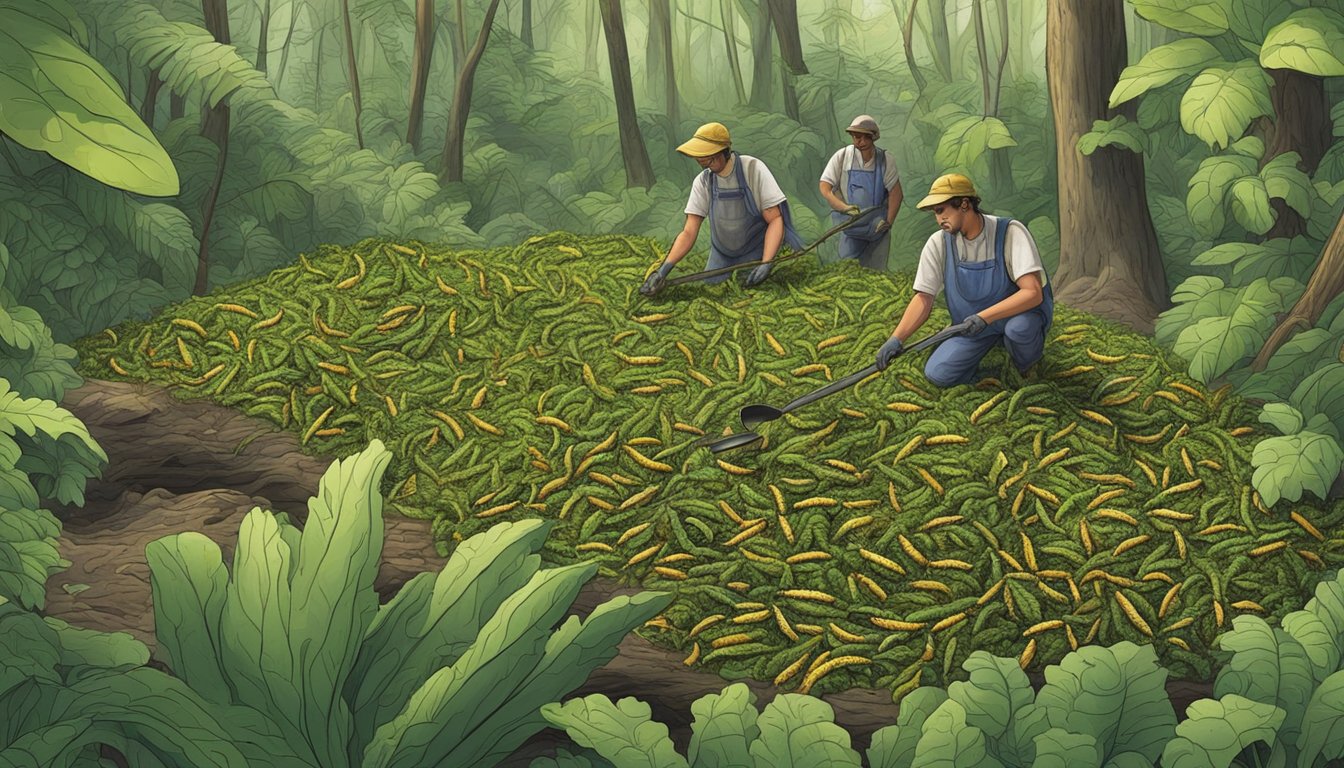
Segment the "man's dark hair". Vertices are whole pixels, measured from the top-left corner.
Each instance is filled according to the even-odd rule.
[[[723,160],[727,161],[731,157],[732,151],[730,147],[729,148],[725,148],[718,153],[717,154],[722,157]]]
[[[974,212],[978,213],[982,213],[980,205],[980,198],[971,196],[959,196],[948,199],[947,204],[951,205],[956,208],[960,208],[962,201],[966,200],[970,201],[971,206]]]

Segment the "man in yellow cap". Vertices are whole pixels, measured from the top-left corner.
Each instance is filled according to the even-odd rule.
[[[893,154],[874,145],[881,134],[875,119],[868,115],[860,115],[853,120],[847,131],[852,139],[852,145],[838,150],[831,158],[820,177],[819,191],[833,210],[832,217],[834,224],[841,224],[864,209],[883,205],[884,210],[869,214],[864,221],[843,231],[839,240],[839,259],[857,259],[866,269],[887,270],[890,245],[890,226],[900,209],[903,198],[899,172]]]
[[[678,147],[678,151],[695,159],[704,170],[695,178],[685,211],[686,221],[663,262],[639,289],[643,295],[653,295],[661,289],[670,271],[690,250],[697,239],[701,225],[707,217],[710,221],[711,248],[706,269],[710,270],[758,259],[765,262],[752,270],[744,282],[745,287],[756,286],[770,274],[771,264],[783,241],[800,250],[804,245],[793,227],[785,195],[765,164],[757,158],[732,152],[729,131],[722,123],[712,122],[701,126],[692,138]],[[706,279],[707,284],[727,280],[728,274]]]
[[[952,322],[961,327],[963,335],[950,338],[934,350],[924,367],[927,379],[936,385],[944,387],[973,382],[983,373],[976,369],[985,355],[1001,341],[1018,371],[1024,375],[1042,357],[1045,335],[1053,319],[1053,296],[1034,240],[1024,224],[980,211],[980,199],[970,179],[957,173],[939,177],[916,207],[932,211],[940,228],[925,243],[912,287],[915,292],[898,325],[877,353],[876,365],[881,371],[900,352],[904,340],[920,328],[929,316],[935,296],[943,289]]]

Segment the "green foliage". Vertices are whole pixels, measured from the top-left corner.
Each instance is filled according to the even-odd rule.
[[[1006,125],[999,118],[968,115],[958,119],[947,128],[939,142],[935,157],[940,164],[949,168],[971,169],[989,151],[1017,145]]]
[[[651,720],[651,708],[645,703],[633,698],[625,698],[614,704],[606,695],[594,694],[581,698],[572,699],[562,705],[554,703],[544,705],[540,712],[552,726],[565,729],[578,745],[594,749],[604,758],[618,766],[647,766],[651,768],[675,768],[688,765],[687,761],[676,752],[665,725]],[[717,764],[707,760],[706,764]],[[731,688],[723,692],[727,695]]]
[[[1344,76],[1344,15],[1335,9],[1319,7],[1297,9],[1285,20],[1273,27],[1265,36],[1259,59],[1261,66],[1268,68],[1291,69],[1318,76]]]
[[[1305,429],[1294,434],[1264,439],[1255,445],[1252,460],[1256,468],[1253,481],[1266,504],[1273,505],[1281,498],[1291,501],[1301,500],[1304,491],[1312,491],[1318,498],[1325,499],[1331,486],[1344,465],[1344,450],[1340,449],[1339,437]]]
[[[1172,300],[1178,305],[1160,316],[1158,334],[1168,338],[1173,329],[1180,328],[1172,347],[1175,352],[1190,361],[1190,375],[1207,385],[1259,349],[1273,326],[1275,313],[1286,310],[1304,287],[1291,278],[1266,279],[1260,278],[1239,289],[1226,289],[1218,278],[1190,278],[1173,293]]]
[[[1130,0],[1135,12],[1142,17],[1171,29],[1196,35],[1211,36],[1222,34],[1228,30],[1229,26],[1227,11],[1228,3],[1223,0]]]
[[[1121,115],[1111,120],[1098,120],[1094,121],[1092,130],[1081,135],[1077,142],[1078,150],[1085,155],[1090,155],[1099,148],[1105,146],[1114,146],[1124,148],[1137,153],[1145,153],[1147,146],[1147,134],[1139,125],[1130,121],[1127,117]]]
[[[1272,748],[1278,731],[1285,717],[1284,711],[1277,706],[1251,700],[1236,694],[1226,694],[1218,700],[1204,699],[1192,703],[1187,710],[1187,719],[1176,726],[1176,735],[1166,746],[1162,754],[1162,765],[1166,768],[1198,768],[1204,766],[1230,766],[1234,758],[1252,744],[1260,740]]]
[[[1125,67],[1109,97],[1109,106],[1113,108],[1132,99],[1146,94],[1153,89],[1180,79],[1191,77],[1224,58],[1213,45],[1202,39],[1189,37],[1149,50],[1138,63]]]
[[[161,648],[178,675],[197,691],[219,703],[243,706],[275,723],[284,747],[273,753],[276,764],[385,766],[411,764],[492,764],[544,725],[535,708],[577,687],[593,669],[611,659],[620,638],[663,608],[669,597],[652,592],[606,602],[584,620],[562,617],[596,567],[588,563],[541,571],[537,555],[550,526],[538,520],[501,525],[463,543],[437,577],[425,573],[413,579],[387,604],[380,606],[373,585],[382,545],[380,477],[391,457],[376,439],[366,451],[332,465],[323,477],[301,533],[282,517],[256,508],[243,520],[231,575],[224,567],[217,545],[199,534],[185,533],[152,542],[147,549],[155,598],[156,628]]]
[[[1214,64],[1204,69],[1186,90],[1181,103],[1181,124],[1184,129],[1202,139],[1211,147],[1223,147],[1240,137],[1252,120],[1260,116],[1274,114],[1269,91],[1272,80],[1254,61],[1243,60],[1229,64]]]
[[[72,27],[80,26],[77,20],[61,22],[75,17],[73,9],[62,0],[46,8],[29,10],[34,3],[0,2],[0,41],[5,54],[0,60],[0,99],[7,107],[0,115],[0,132],[34,151],[41,151],[109,185],[147,195],[166,196],[178,193],[178,174],[156,138],[122,98],[120,87],[103,67],[89,55],[71,35]]]

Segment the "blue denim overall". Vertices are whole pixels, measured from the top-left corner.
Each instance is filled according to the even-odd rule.
[[[984,356],[1001,341],[1017,369],[1023,372],[1042,357],[1045,335],[1053,320],[1053,291],[1048,283],[1043,288],[1042,304],[1027,311],[991,323],[977,335],[953,337],[936,347],[925,367],[925,375],[931,383],[944,387],[970,383],[977,379],[977,367]],[[945,261],[944,282],[947,307],[953,324],[957,324],[1007,298],[1020,289],[1009,279],[1004,258],[1005,242],[1010,219],[999,218],[996,227],[993,259],[980,262],[967,262],[956,258],[955,239],[951,233],[944,233]]]
[[[768,224],[764,219],[751,191],[747,184],[741,161],[737,153],[732,153],[737,189],[719,189],[718,175],[707,169],[703,171],[710,186],[710,223],[711,247],[706,269],[711,270],[761,258]],[[784,242],[796,249],[803,249],[803,242],[794,229],[787,201],[779,205],[785,228]],[[728,280],[731,273],[705,279],[704,283],[713,284]]]
[[[866,209],[875,206],[884,206],[883,210],[868,214],[864,221],[842,232],[838,242],[838,254],[840,259],[858,259],[865,268],[886,271],[890,244],[890,230],[879,233],[874,232],[877,221],[886,217],[885,208],[890,193],[885,186],[885,151],[878,147],[874,147],[875,156],[874,169],[864,170],[860,168],[862,158],[857,148],[852,148],[853,156],[850,169],[842,174],[845,202]],[[849,216],[841,212],[833,211],[831,217],[833,224],[838,225],[849,220]]]

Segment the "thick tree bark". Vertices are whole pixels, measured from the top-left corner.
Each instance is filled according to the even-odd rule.
[[[342,0],[342,17],[344,30],[346,59],[354,109],[354,124],[357,143],[360,149],[364,148],[361,125],[362,101],[353,38],[349,7],[349,0]]]
[[[500,0],[491,0],[475,43],[457,74],[448,127],[443,153],[441,179],[446,182],[459,182],[463,181],[465,132],[474,83],[474,75],[486,48]],[[464,14],[461,0],[459,0],[459,28],[464,30]]]
[[[656,182],[637,118],[630,71],[626,36],[620,4],[620,0],[599,0],[618,117],[618,126],[627,182],[627,187],[650,187]]]
[[[757,0],[757,14],[752,26],[753,72],[749,104],[752,108],[763,111],[770,111],[772,103],[772,91],[773,87],[772,72],[774,42],[772,32],[773,20],[767,0]]]
[[[269,41],[269,33],[271,18],[271,0],[265,0],[262,12],[258,42],[256,65],[257,70],[263,73],[267,72]]]
[[[1055,299],[1151,334],[1156,315],[1169,306],[1168,289],[1155,231],[1148,208],[1142,155],[1107,146],[1086,157],[1077,149],[1077,141],[1096,121],[1124,113],[1133,118],[1133,108],[1109,110],[1106,101],[1127,61],[1121,0],[1049,0],[1047,11],[1047,73],[1055,127],[1059,193],[1060,267],[1053,279]]]
[[[804,61],[796,4],[796,0],[763,0],[769,4],[782,57],[790,72],[795,75],[809,74]]]
[[[671,0],[649,0],[649,31],[646,49],[646,87],[651,94],[660,94],[665,104],[665,112],[673,126],[678,125],[680,120],[680,100],[676,77],[676,70],[672,35]]]
[[[1275,118],[1266,131],[1266,148],[1262,164],[1285,152],[1296,151],[1301,157],[1300,168],[1309,174],[1313,174],[1332,140],[1332,124],[1322,78],[1291,70],[1275,69],[1269,71],[1274,83],[1271,93]],[[1285,205],[1281,199],[1271,201],[1278,217],[1265,238],[1292,237],[1306,233],[1306,223],[1298,213]]]
[[[150,70],[147,76],[146,93],[140,109],[141,118],[149,128],[153,131],[156,114],[157,103],[160,91],[164,83],[160,75],[160,71],[157,67]]]
[[[535,49],[533,26],[533,0],[523,0],[522,7],[521,36],[521,40],[528,49]]]
[[[1344,217],[1340,218],[1324,247],[1321,255],[1303,293],[1286,316],[1277,325],[1252,363],[1251,370],[1263,371],[1272,355],[1298,331],[1312,328],[1321,317],[1328,305],[1344,291]]]
[[[927,85],[927,81],[920,68],[915,57],[913,45],[913,35],[914,23],[919,3],[919,0],[911,0],[911,5],[905,17],[902,29],[903,41],[906,62],[916,84],[918,94],[922,95]],[[899,18],[900,12],[897,0],[892,0],[893,11]]]
[[[209,248],[209,238],[227,162],[229,143],[230,111],[226,102],[222,100],[207,112],[202,132],[219,147],[215,175],[204,199],[202,210],[202,225],[199,237],[198,260],[192,295],[202,295],[207,292],[210,261]],[[204,19],[206,28],[219,43],[226,45],[231,44],[227,0],[203,0]]]
[[[412,68],[412,78],[407,138],[407,142],[416,153],[420,149],[427,82],[431,64],[434,41],[434,25],[435,17],[434,0],[416,0],[415,38]]]
[[[732,7],[733,0],[720,0],[721,19],[726,46],[728,59],[738,104],[747,103],[747,98],[738,54],[735,30],[735,13]]]
[[[931,35],[935,66],[945,82],[952,82],[954,75],[952,66],[950,37],[947,19],[946,0],[929,0],[927,5],[931,22]]]

